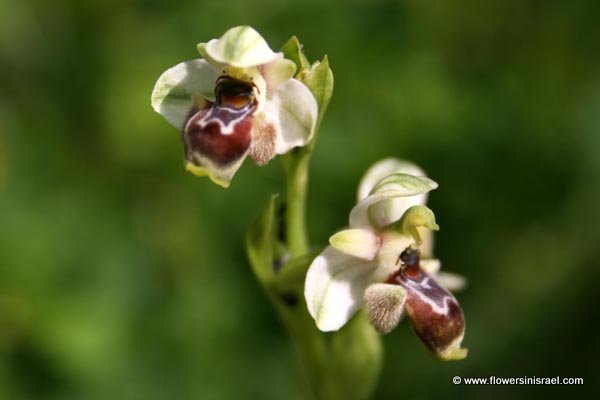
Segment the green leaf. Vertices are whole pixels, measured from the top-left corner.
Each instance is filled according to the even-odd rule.
[[[297,68],[297,74],[299,75],[305,72],[310,68],[310,64],[303,52],[302,46],[296,36],[292,36],[279,50],[284,53],[284,57],[292,61],[296,64]]]
[[[331,98],[333,90],[334,82],[333,74],[329,65],[328,58],[329,57],[325,56],[321,62],[315,62],[304,78],[302,79],[303,83],[307,85],[315,98],[319,107],[319,116],[318,121],[320,122],[326,110]]]
[[[250,263],[257,278],[263,286],[266,286],[272,281],[274,273],[274,257],[277,245],[276,230],[276,221],[277,199],[278,195],[272,195],[263,211],[247,232],[246,241],[246,248]]]

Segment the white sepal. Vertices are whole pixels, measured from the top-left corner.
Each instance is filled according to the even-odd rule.
[[[312,263],[307,273],[305,285],[305,297],[309,312],[314,319],[318,328],[323,331],[335,331],[341,328],[353,315],[362,304],[364,292],[372,280],[372,275],[375,268],[374,264],[358,258],[352,257],[338,251],[329,245]]]
[[[267,121],[272,120],[277,122],[277,134],[275,150],[277,154],[282,154],[286,153],[294,147],[303,146],[311,139],[315,129],[318,115],[318,107],[315,99],[307,87],[296,79],[291,79],[278,86],[277,90],[268,97],[264,111],[265,115]]]
[[[194,96],[199,96],[209,98],[213,97],[215,84],[218,74],[216,70],[204,60],[197,59],[180,63],[164,72],[158,79],[153,90],[151,97],[151,103],[154,110],[160,114],[172,125],[181,131],[195,106]]]

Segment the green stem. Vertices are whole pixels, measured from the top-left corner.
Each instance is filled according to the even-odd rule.
[[[311,153],[311,149],[303,148],[288,154],[284,160],[284,166],[286,173],[286,207],[285,218],[286,240],[291,257],[297,257],[306,254],[309,250],[309,244],[306,225],[306,207],[308,176],[308,169]]]
[[[280,273],[299,277],[290,293],[295,293],[302,303],[291,306],[275,296],[274,301],[288,329],[313,398],[320,400],[361,400],[369,397],[375,387],[381,364],[382,353],[380,340],[363,313],[354,318],[340,331],[328,334],[319,331],[303,304],[303,282],[310,260],[296,265],[289,263]],[[309,244],[306,226],[306,207],[308,176],[308,168],[313,145],[310,145],[284,156],[283,163],[286,174],[286,203],[285,220],[286,242],[291,259],[308,258]],[[273,282],[276,293],[286,289],[281,280]]]

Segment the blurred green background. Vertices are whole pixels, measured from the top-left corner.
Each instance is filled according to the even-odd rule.
[[[309,203],[310,240],[317,246],[346,223],[359,178],[369,165],[386,156],[406,157],[422,166],[441,186],[429,198],[442,229],[436,237],[436,252],[445,269],[468,276],[470,287],[458,295],[467,317],[467,361],[441,364],[426,352],[406,322],[385,338],[386,361],[376,399],[548,397],[556,386],[516,387],[454,386],[451,377],[494,376],[584,377],[586,385],[565,388],[580,395],[593,386],[592,370],[599,358],[597,305],[600,198],[600,9],[599,1],[454,0],[368,1],[159,1],[105,0],[71,1],[0,0],[0,399],[300,399],[300,374],[286,332],[252,275],[243,250],[243,234],[269,197],[284,184],[279,161],[260,169],[247,160],[228,191],[183,172],[182,147],[176,131],[150,109],[149,96],[156,79],[167,67],[198,56],[195,43],[219,36],[230,26],[252,24],[275,49],[296,33],[311,60],[328,53],[337,83],[313,159]]]

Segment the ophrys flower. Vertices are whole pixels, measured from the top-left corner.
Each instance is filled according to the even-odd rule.
[[[337,233],[330,238],[330,245],[313,262],[308,271],[305,286],[305,293],[308,309],[320,330],[331,331],[340,329],[365,302],[371,323],[382,333],[387,333],[397,325],[406,311],[417,334],[429,349],[442,359],[459,359],[466,357],[466,350],[460,347],[464,331],[464,317],[456,299],[434,279],[439,268],[439,261],[432,259],[421,260],[421,253],[417,248],[422,245],[424,255],[430,258],[431,236],[427,230],[438,230],[433,212],[425,206],[426,193],[437,187],[436,183],[425,177],[423,172],[415,165],[395,160],[385,160],[369,170],[359,189],[359,202],[350,212],[349,228]],[[460,280],[454,278],[446,281],[461,284]]]
[[[251,27],[242,26],[229,29],[222,37],[198,44],[198,49],[203,58],[184,62],[169,69],[159,77],[152,94],[152,107],[181,132],[187,170],[197,175],[208,176],[217,184],[226,188],[248,154],[259,165],[265,164],[277,154],[284,154],[294,147],[305,145],[313,136],[318,116],[318,107],[315,99],[307,87],[294,77],[297,64],[284,58],[282,52],[274,52],[260,35]]]

